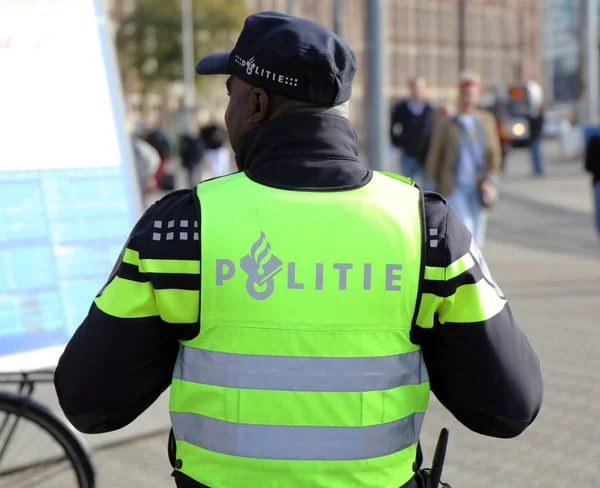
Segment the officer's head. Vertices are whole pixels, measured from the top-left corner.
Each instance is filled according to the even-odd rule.
[[[199,75],[229,74],[226,84],[230,98],[225,117],[232,148],[236,151],[241,140],[251,131],[260,125],[284,113],[296,111],[330,112],[347,117],[347,103],[351,95],[352,84],[356,69],[356,58],[351,49],[334,33],[320,24],[304,19],[275,12],[264,12],[249,16],[232,52],[215,53],[205,57],[198,64],[196,70]]]

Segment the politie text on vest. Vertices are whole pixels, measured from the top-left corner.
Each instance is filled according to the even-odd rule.
[[[338,278],[337,283],[324,283],[323,277],[325,264],[321,263],[315,263],[309,267],[302,262],[302,268],[305,274],[307,269],[315,270],[311,274],[310,279],[304,276],[304,282],[296,278],[296,262],[290,261],[287,265],[287,275],[286,288],[292,290],[300,290],[311,288],[315,290],[322,290],[326,287],[335,287],[340,291],[347,290],[347,279],[349,273],[362,273],[362,290],[368,290],[382,288],[386,291],[401,291],[400,281],[402,268],[402,264],[385,264],[385,282],[380,284],[372,284],[372,263],[334,263],[329,266],[338,271]],[[250,296],[258,300],[266,299],[273,293],[275,285],[275,278],[284,268],[284,263],[274,255],[264,233],[260,231],[260,237],[251,247],[250,253],[240,258],[239,267],[247,274],[246,289]],[[234,277],[237,271],[234,261],[227,259],[216,259],[216,286],[224,286],[226,282]]]

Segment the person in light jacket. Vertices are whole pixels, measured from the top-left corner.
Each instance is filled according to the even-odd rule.
[[[495,200],[497,193],[498,177],[501,171],[502,156],[496,123],[492,114],[476,109],[480,91],[480,82],[477,74],[463,72],[459,86],[458,115],[442,121],[436,125],[426,164],[426,180],[434,182],[435,190],[446,198],[471,232],[478,246],[482,249],[487,223],[487,209]]]

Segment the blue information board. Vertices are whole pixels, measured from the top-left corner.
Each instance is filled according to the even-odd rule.
[[[54,366],[64,346],[85,316],[94,298],[105,282],[139,214],[141,207],[128,139],[124,131],[121,93],[114,55],[108,36],[101,0],[48,0],[28,1],[0,0],[0,134],[3,142],[0,151],[0,370],[23,370]]]

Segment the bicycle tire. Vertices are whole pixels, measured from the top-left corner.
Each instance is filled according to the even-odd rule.
[[[12,415],[25,419],[35,424],[50,435],[62,449],[67,459],[73,468],[80,488],[95,488],[95,469],[88,450],[65,423],[56,416],[50,409],[30,398],[6,392],[0,392],[0,413]]]

